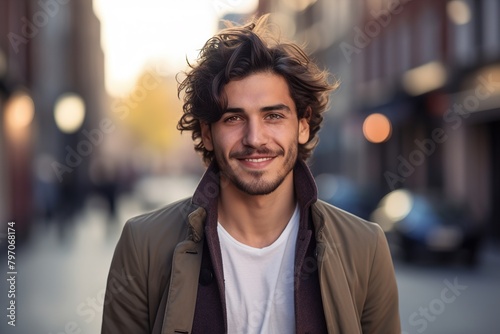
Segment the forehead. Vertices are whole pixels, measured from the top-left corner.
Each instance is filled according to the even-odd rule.
[[[280,75],[270,72],[258,72],[249,75],[241,79],[231,81],[224,87],[223,92],[227,100],[228,108],[239,108],[262,107],[268,105],[274,105],[279,103],[287,105],[292,110],[296,107],[291,97],[289,87],[287,81]]]

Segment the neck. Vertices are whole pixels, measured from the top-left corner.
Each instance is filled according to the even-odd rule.
[[[285,228],[294,212],[296,203],[294,194],[293,173],[292,171],[285,179],[281,185],[273,192],[267,195],[250,195],[239,190],[234,185],[230,184],[222,188],[218,205],[218,216],[219,222],[229,234],[237,240],[252,247],[260,248],[265,247],[273,243],[280,235]]]

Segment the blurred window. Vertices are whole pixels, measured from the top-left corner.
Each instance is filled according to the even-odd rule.
[[[398,35],[396,48],[399,50],[399,72],[402,73],[406,71],[411,68],[411,54],[413,50],[412,46],[414,44],[412,39],[411,28],[411,24],[408,20],[404,20],[401,22],[401,26],[398,31]]]
[[[484,53],[487,59],[493,59],[497,58],[500,52],[500,2],[497,0],[483,0],[483,5],[482,7],[483,11],[482,15],[483,17],[482,24],[482,33],[484,37]]]
[[[382,54],[383,50],[382,46],[382,38],[374,38],[368,48],[369,60],[369,67],[368,65],[369,73],[369,81],[371,81],[380,78],[382,73],[381,66],[383,65],[382,58]]]
[[[472,1],[468,0],[453,0],[448,4],[458,4],[454,6],[450,5],[447,8],[448,16],[451,22],[451,27],[453,46],[454,53],[452,52],[456,57],[455,61],[462,66],[470,65],[475,60],[474,57],[476,51],[474,40],[474,29],[473,22],[469,19],[466,20],[465,17],[474,17]],[[470,11],[469,15],[464,11]]]
[[[419,26],[418,30],[419,34],[420,53],[418,61],[419,65],[433,61],[438,59],[439,55],[439,40],[440,36],[439,25],[439,17],[437,11],[437,7],[434,5],[424,6],[422,14],[419,20]]]
[[[397,69],[397,64],[400,60],[397,56],[398,49],[396,46],[397,30],[389,28],[384,36],[385,41],[384,42],[384,55],[385,65],[384,67],[385,71],[385,75],[384,75],[387,79],[392,80],[395,73]]]

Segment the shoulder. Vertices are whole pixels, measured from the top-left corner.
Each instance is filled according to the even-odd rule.
[[[181,240],[186,237],[188,229],[188,218],[189,214],[197,209],[196,205],[192,204],[191,198],[187,198],[175,202],[153,211],[136,216],[128,220],[125,225],[123,233],[130,233],[135,241],[141,243],[161,243],[165,239],[170,241]]]
[[[326,257],[338,257],[341,261],[347,277],[356,277],[362,281],[367,280],[374,265],[379,266],[383,263],[386,268],[391,261],[391,258],[386,237],[381,227],[375,223],[369,222],[329,204],[319,201],[313,205],[313,220],[316,227],[316,234],[317,242],[323,245],[327,251]]]
[[[348,240],[371,243],[376,242],[379,237],[384,234],[381,228],[378,224],[370,222],[334,206],[323,201],[319,200],[313,206],[313,218],[318,228],[324,233],[325,233],[327,238],[338,238],[344,240]]]
[[[138,267],[145,276],[161,278],[171,265],[171,258],[176,246],[187,238],[189,233],[188,215],[199,207],[191,204],[191,198],[186,198],[151,212],[134,217],[128,220],[124,226],[119,240],[116,247],[114,256],[118,267]]]
[[[173,225],[174,226],[181,225],[178,221],[174,222],[173,220],[182,219],[186,221],[190,212],[194,211],[198,207],[191,203],[191,198],[185,198],[150,212],[144,213],[129,219],[126,223],[131,228],[145,231],[156,228]]]

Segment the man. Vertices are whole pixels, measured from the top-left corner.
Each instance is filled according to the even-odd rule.
[[[185,92],[183,114],[178,126],[181,131],[191,131],[196,150],[201,153],[208,168],[192,198],[173,203],[159,210],[131,219],[125,226],[114,255],[108,280],[102,327],[102,333],[384,333],[400,333],[397,289],[392,263],[385,236],[379,227],[317,200],[315,183],[305,162],[318,142],[317,135],[328,100],[328,94],[336,87],[328,83],[328,74],[318,68],[297,45],[277,41],[271,34],[265,16],[243,27],[229,26],[207,42],[178,90]]]

